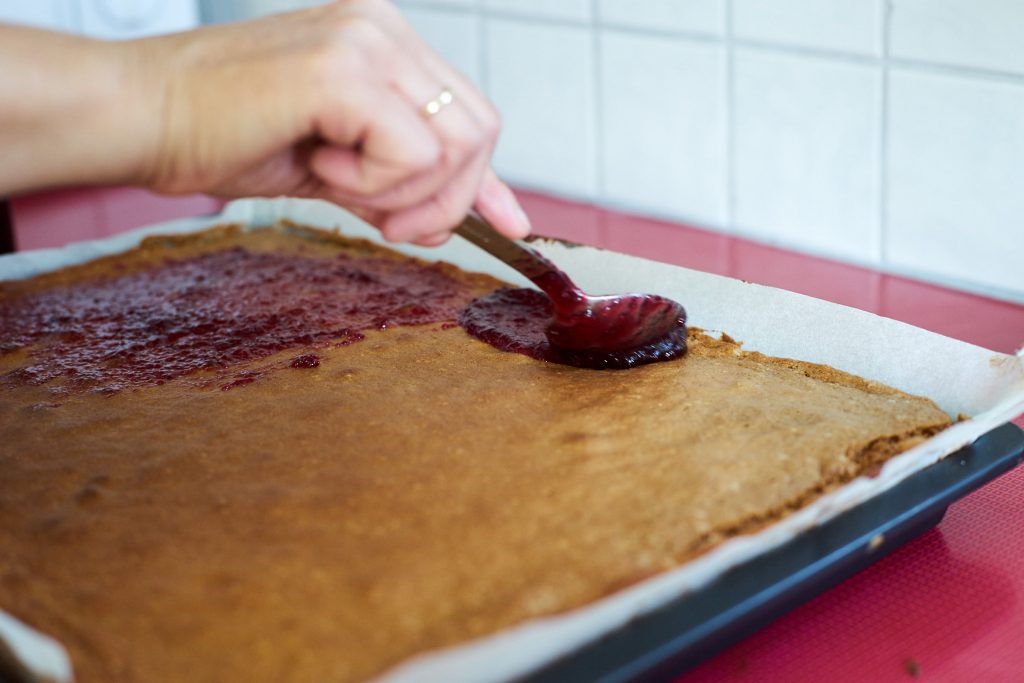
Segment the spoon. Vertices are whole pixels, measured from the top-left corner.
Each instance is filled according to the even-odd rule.
[[[599,368],[622,368],[677,357],[685,352],[686,312],[679,303],[657,295],[637,294],[594,296],[584,293],[565,274],[539,253],[498,233],[479,215],[471,212],[455,230],[457,234],[514,268],[535,283],[549,297],[553,316],[543,332],[553,351],[543,353],[545,359],[577,366]],[[501,344],[509,350],[517,350],[539,357],[538,353]],[[487,335],[476,334],[481,338],[493,344]],[[517,324],[521,318],[511,318]]]

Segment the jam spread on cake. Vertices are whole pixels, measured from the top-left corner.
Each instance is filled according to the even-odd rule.
[[[410,259],[364,258],[342,253],[328,259],[297,254],[254,252],[238,247],[179,260],[169,260],[151,269],[0,300],[0,350],[7,353],[29,346],[31,362],[2,378],[16,383],[43,384],[61,378],[66,385],[106,392],[160,384],[199,370],[225,370],[290,348],[342,346],[362,340],[366,330],[452,321],[474,294],[464,283],[447,275],[443,267]],[[295,358],[288,365],[302,370],[319,366],[319,357],[306,353]],[[258,372],[235,376],[221,388],[243,386],[257,380]]]
[[[686,332],[684,321],[654,342],[631,348],[625,343],[632,329],[595,329],[580,303],[582,294],[559,271],[560,281],[539,283],[549,291],[560,291],[553,300],[538,291],[502,289],[471,302],[474,293],[438,265],[409,259],[361,258],[343,252],[332,258],[315,258],[299,254],[255,252],[238,247],[169,261],[144,271],[108,277],[73,287],[57,287],[0,302],[0,353],[30,347],[32,362],[4,376],[3,380],[40,385],[59,379],[63,384],[103,393],[159,384],[202,370],[225,371],[290,348],[340,346],[363,340],[365,330],[458,321],[472,335],[500,349],[522,353],[536,359],[586,368],[623,368],[677,357],[685,352]],[[575,334],[575,344],[592,348],[567,348],[551,343],[553,321]],[[229,377],[219,386],[226,390],[253,383],[262,373],[249,371]],[[287,366],[299,369],[317,368],[320,359],[311,354],[294,358]],[[655,315],[666,300],[648,296],[643,302]]]

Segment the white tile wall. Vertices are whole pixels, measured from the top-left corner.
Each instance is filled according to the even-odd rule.
[[[889,189],[886,242],[889,260],[898,266],[930,275],[977,283],[1024,293],[1024,87],[1015,84],[917,72],[898,69],[891,74],[888,163]]]
[[[609,26],[639,28],[657,31],[672,31],[720,36],[725,33],[726,17],[725,0],[646,0],[639,2],[632,0],[598,0],[597,6],[599,18],[604,25]]]
[[[506,13],[511,13],[535,18],[540,17],[555,19],[586,21],[591,18],[591,0],[481,0],[485,9]]]
[[[547,25],[509,19],[488,19],[485,25],[486,75],[490,95],[503,115],[503,133],[494,157],[495,169],[510,181],[533,187],[545,188],[576,197],[593,198],[596,185],[594,118],[593,50],[590,32],[585,28],[566,25]]]
[[[396,4],[406,6],[421,5],[432,7],[448,7],[468,9],[476,6],[479,0],[396,0]],[[220,1],[218,0],[208,0],[211,1]]]
[[[199,22],[199,13],[196,0],[168,0],[153,2],[133,2],[129,1],[113,2],[106,0],[78,0],[81,32],[94,37],[113,40],[130,39],[158,33],[167,33],[185,30],[196,26]]]
[[[740,231],[768,241],[803,247],[816,252],[866,262],[878,260],[879,196],[878,192],[881,77],[875,68],[834,60],[816,60],[744,47],[737,52],[735,70],[735,224]]]
[[[199,22],[199,0],[162,0],[149,2],[100,0],[0,0],[0,21],[9,22],[81,34],[107,39],[125,39],[184,30],[195,27]]]
[[[0,0],[0,21],[59,30],[71,30],[75,28],[72,16],[72,9],[68,0],[36,0],[32,2],[26,2],[22,0]]]
[[[300,9],[324,3],[329,0],[199,0],[202,20],[206,23],[216,23],[233,21]]]
[[[739,38],[834,51],[880,56],[882,49],[882,0],[733,0],[733,21],[734,35]]]
[[[428,10],[415,7],[403,8],[403,13],[414,28],[440,56],[456,69],[476,83],[481,83],[481,61],[479,57],[479,37],[477,29],[477,19],[472,13],[441,10]]]
[[[505,129],[494,161],[500,173],[519,185],[654,214],[671,216],[776,243],[1023,301],[1024,167],[1024,0],[397,0],[440,53],[477,80],[502,110]],[[315,0],[204,0],[204,6],[251,5],[264,12]]]
[[[894,57],[944,64],[1024,74],[1024,4],[1019,0],[892,0],[891,53]]]
[[[705,224],[725,224],[727,175],[726,159],[725,52],[721,45],[704,42],[690,42],[610,31],[600,35],[602,136],[601,141],[604,196],[618,203],[646,208],[665,215]]]

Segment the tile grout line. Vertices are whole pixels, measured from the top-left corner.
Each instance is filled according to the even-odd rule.
[[[880,264],[884,269],[889,263],[887,249],[889,188],[888,167],[890,84],[889,62],[891,17],[893,10],[893,0],[881,0],[883,10],[881,20],[881,48],[882,52],[881,71],[879,150],[879,221],[875,236],[876,240],[876,254]]]
[[[903,57],[896,58],[890,55],[884,58],[847,52],[747,38],[740,39],[733,36],[720,36],[706,33],[641,27],[615,23],[589,22],[563,17],[553,17],[524,12],[488,9],[480,7],[477,11],[487,17],[529,23],[541,23],[554,26],[583,27],[599,24],[602,29],[636,35],[680,39],[694,42],[730,44],[734,46],[793,56],[799,56],[858,64],[865,66],[878,66],[885,62],[887,66],[952,77],[986,79],[1024,87],[1024,73],[979,67],[944,63]],[[437,2],[417,2],[416,6],[424,9],[454,12],[473,12],[464,6]]]
[[[966,79],[982,80],[1016,86],[1024,86],[1024,73],[1009,72],[983,68],[937,63],[900,57],[894,57],[890,55],[887,60],[889,66],[915,71],[926,74]]]
[[[888,167],[890,84],[890,38],[891,14],[893,10],[892,0],[880,0],[882,10],[880,18],[880,46],[881,50],[880,69],[879,124],[878,157],[878,223],[874,235],[875,241],[874,250],[877,262],[874,276],[870,282],[873,312],[884,316],[886,304],[884,291],[887,281],[883,274],[888,270],[887,240],[888,228],[888,198],[889,194]]]
[[[592,126],[591,141],[594,169],[593,202],[603,203],[606,199],[606,181],[604,163],[605,154],[603,150],[604,130],[604,111],[602,75],[603,69],[601,47],[600,43],[602,26],[598,20],[598,0],[590,0],[590,7],[592,20],[590,25],[591,57],[592,61],[591,70],[592,85],[591,90],[592,103],[590,109]]]
[[[488,99],[493,99],[490,89],[489,66],[489,61],[487,57],[487,27],[484,13],[481,8],[479,0],[474,3],[473,10],[477,34],[477,43],[476,56],[477,68],[480,80],[479,85],[480,89]]]
[[[726,164],[726,229],[731,232],[736,228],[736,131],[735,60],[735,50],[733,38],[733,0],[726,0],[724,7],[725,15],[725,89],[724,96],[725,100],[726,136],[725,142]]]
[[[725,90],[724,94],[726,127],[725,134],[726,171],[725,184],[726,218],[723,232],[727,237],[725,259],[726,273],[731,276],[735,273],[736,267],[735,242],[733,238],[737,232],[736,213],[737,160],[736,147],[736,124],[738,119],[736,111],[735,72],[735,53],[733,11],[733,0],[725,0],[724,10],[725,14]]]

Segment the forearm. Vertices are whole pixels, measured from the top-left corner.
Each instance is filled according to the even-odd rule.
[[[146,100],[142,65],[143,53],[128,43],[108,43],[70,35],[0,24],[0,196],[41,188],[75,184],[135,183],[141,178],[147,156],[156,144],[146,119],[156,114],[148,109],[159,106]]]

